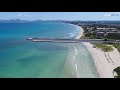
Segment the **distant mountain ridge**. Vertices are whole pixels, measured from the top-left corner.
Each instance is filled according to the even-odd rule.
[[[74,23],[87,24],[120,24],[120,21],[113,21],[109,20],[111,21],[107,20],[95,21],[85,21],[79,20],[75,21],[61,20],[35,20],[31,21],[27,20],[13,19],[9,20],[0,20],[0,23],[33,23],[46,21],[51,22],[67,22]]]
[[[0,20],[0,23],[26,23],[31,22],[29,23],[36,22],[47,21],[51,22],[49,21],[54,22],[64,22],[66,20],[35,20],[31,21],[27,20],[13,19],[9,20]]]

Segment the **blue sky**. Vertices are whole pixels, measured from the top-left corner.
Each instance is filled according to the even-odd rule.
[[[0,12],[0,20],[16,19],[29,20],[36,20],[40,19],[43,20],[59,20],[57,19],[64,20],[120,20],[120,12]]]

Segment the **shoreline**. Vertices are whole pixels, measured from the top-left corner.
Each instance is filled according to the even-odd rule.
[[[113,71],[116,67],[120,66],[120,59],[119,61],[120,55],[117,49],[113,47],[114,50],[110,52],[106,52],[102,51],[101,50],[97,48],[93,48],[93,45],[87,42],[82,43],[84,44],[90,53],[93,58],[97,71],[101,79],[102,78],[114,78],[114,75]]]
[[[74,26],[79,30],[80,30],[80,33],[74,38],[76,39],[80,39],[82,36],[84,31],[82,27],[74,24],[68,23],[67,24]]]
[[[101,78],[114,78],[114,74],[113,71],[116,67],[120,66],[120,61],[118,61],[120,57],[120,55],[116,48],[113,47],[114,51],[109,52],[105,52],[101,50],[98,48],[93,48],[93,45],[91,43],[87,42],[85,42],[81,43],[85,46],[92,57],[96,70],[97,74],[98,72],[98,77]],[[108,60],[111,59],[111,63],[110,60]],[[116,62],[117,65],[115,65]],[[83,28],[82,30],[84,31]],[[108,58],[109,56],[109,59]]]
[[[84,30],[81,26],[76,25],[72,24],[75,26],[76,26],[76,29],[77,27],[80,31],[80,33],[78,33],[78,34],[75,38],[75,39],[79,39],[83,36]],[[90,53],[91,56],[93,61],[96,72],[97,78],[101,77],[100,76],[96,66],[94,61],[93,58],[93,57],[87,48],[86,48],[88,53]],[[77,65],[78,64],[74,63],[75,65],[75,69],[77,73]],[[76,78],[79,78],[79,76],[76,76]],[[81,44],[82,44],[86,47],[82,42]],[[75,61],[74,60],[74,62],[75,62]],[[95,78],[96,78],[96,77],[95,76]]]
[[[105,52],[101,50],[98,48],[93,48],[93,45],[91,43],[87,42],[85,42],[81,43],[85,46],[92,57],[95,67],[96,71],[98,75],[98,78],[114,78],[114,74],[113,70],[119,66],[120,66],[120,59],[119,61],[120,57],[120,54],[116,48],[114,47],[113,46],[113,51],[109,52]],[[74,25],[80,28],[80,32],[76,38],[76,39],[80,39],[83,34],[84,31],[82,27],[77,25]]]
[[[80,29],[79,27],[80,31],[80,32],[78,36],[80,36],[75,39],[80,39],[82,36],[84,32],[83,28],[80,26],[79,25]]]
[[[80,32],[75,38],[76,39],[80,39],[82,36],[84,31],[82,27],[77,25],[73,25],[77,27],[75,28],[79,28]]]
[[[98,70],[94,60],[93,56],[89,50],[88,50],[87,46],[83,43],[82,43],[86,48],[90,54],[92,58],[93,62],[95,66],[96,72],[99,79],[101,77]],[[80,37],[76,39],[79,39],[83,36],[84,30],[81,26],[79,26],[81,31],[80,35],[78,36]],[[77,26],[78,26],[78,25],[77,24]]]

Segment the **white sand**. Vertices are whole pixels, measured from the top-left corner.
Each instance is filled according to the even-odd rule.
[[[97,71],[99,74],[100,78],[114,78],[114,74],[116,73],[113,73],[113,71],[116,67],[120,66],[120,54],[116,48],[114,46],[113,48],[114,50],[110,52],[106,52],[102,51],[98,48],[93,48],[93,45],[87,42],[82,43],[85,45],[92,56],[96,67]],[[80,36],[81,37],[84,31],[81,27],[82,32]]]
[[[110,52],[106,52],[102,51],[101,50],[97,48],[93,48],[93,45],[89,43],[85,42],[83,43],[87,48],[88,50],[91,54],[94,60],[95,65],[100,76],[100,78],[114,78],[113,71],[116,67],[120,66],[120,54],[117,49],[113,47],[114,50]]]
[[[113,71],[116,67],[120,66],[120,54],[117,49],[113,47],[114,50],[110,52],[106,52],[102,51],[101,50],[97,48],[93,48],[93,45],[87,42],[82,43],[85,45],[92,56],[96,67],[98,74],[99,72],[99,77],[102,78],[114,78],[114,74],[116,73],[113,73]],[[78,39],[82,36],[84,31],[82,27],[80,27],[81,33],[80,31],[79,35],[75,38]]]
[[[80,32],[76,38],[76,39],[80,39],[83,34],[84,31],[82,27],[79,26]],[[78,26],[77,25],[77,27],[78,27]]]

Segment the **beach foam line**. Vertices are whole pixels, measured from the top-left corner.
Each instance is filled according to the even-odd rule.
[[[77,72],[77,64],[75,62],[75,66]]]
[[[84,32],[83,28],[77,25],[74,25],[76,27],[77,30],[80,30],[80,33],[78,33],[78,35],[75,37],[75,39],[80,39],[80,38],[83,35],[83,32]],[[80,76],[77,75],[77,72],[78,72],[78,68],[77,68],[78,66],[77,66],[76,60],[75,58],[77,53],[77,51],[76,48],[73,49],[75,50],[75,55],[74,55],[74,59],[73,60],[74,60],[74,65],[75,65],[75,73],[76,73],[76,78],[79,78]],[[73,24],[72,24],[73,25]]]
[[[70,24],[69,22],[69,25],[75,26],[77,30],[80,30],[80,34],[79,32],[78,35],[74,38],[76,39],[80,39],[83,34],[84,31],[82,27],[74,24]]]
[[[83,34],[84,31],[82,27],[78,26],[76,27],[79,27],[80,31],[80,32],[76,37],[76,39],[80,39]]]

